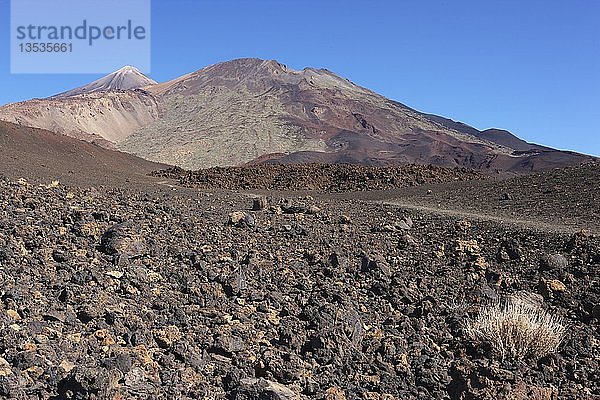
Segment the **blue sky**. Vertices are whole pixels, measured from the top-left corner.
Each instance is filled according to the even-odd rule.
[[[480,129],[495,127],[508,129],[525,140],[600,156],[600,1],[527,0],[415,1],[329,1],[325,0],[281,1],[242,1],[152,0],[152,78],[159,81],[171,79],[213,63],[243,57],[275,59],[293,68],[301,69],[306,66],[327,68],[357,83],[414,108],[465,122]],[[9,0],[0,1],[0,104],[58,93],[96,79],[100,75],[11,75],[9,55]]]

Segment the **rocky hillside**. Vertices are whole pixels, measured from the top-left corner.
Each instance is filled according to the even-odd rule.
[[[327,70],[306,68],[298,72],[272,60],[241,59],[213,65],[165,83],[152,84],[141,89],[123,91],[118,71],[90,85],[58,97],[17,103],[0,108],[0,120],[51,130],[128,152],[147,159],[191,169],[269,162],[288,163],[350,163],[372,165],[385,165],[414,163],[504,171],[526,172],[589,162],[591,157],[528,144],[504,131],[481,131],[444,118],[424,114],[354,84]],[[136,85],[148,83],[132,72]]]
[[[204,189],[255,190],[270,191],[305,191],[348,192],[381,190],[414,186],[444,182],[473,181],[483,180],[487,176],[480,172],[463,168],[452,169],[432,166],[414,165],[416,164],[392,167],[373,167],[345,164],[302,164],[298,165],[264,164],[244,167],[216,167],[195,171],[188,171],[175,167],[152,172],[153,176],[175,179],[183,186]]]

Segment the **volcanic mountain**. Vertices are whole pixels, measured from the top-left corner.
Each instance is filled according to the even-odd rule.
[[[0,107],[0,120],[46,129],[128,152],[150,160],[180,166],[188,169],[270,162],[289,163],[317,162],[334,163],[343,162],[376,165],[415,163],[470,167],[479,169],[524,172],[587,162],[595,158],[526,143],[505,130],[480,131],[467,125],[441,117],[422,113],[359,86],[324,69],[306,68],[298,72],[272,60],[239,59],[210,66],[168,82],[157,84],[135,72],[129,72],[138,87],[124,90],[118,71],[89,85],[46,99],[37,99]]]
[[[147,77],[136,68],[131,66],[126,66],[106,76],[81,87],[59,94],[53,97],[69,97],[87,93],[98,92],[103,92],[125,90],[135,89],[151,85],[158,83],[157,82]]]

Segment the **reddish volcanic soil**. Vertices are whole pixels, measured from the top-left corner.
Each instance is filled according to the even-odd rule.
[[[82,186],[105,185],[126,187],[148,182],[148,173],[166,166],[141,159],[128,154],[105,149],[98,146],[62,135],[39,129],[24,127],[0,121],[0,173],[11,179],[23,178],[34,181],[48,183],[52,180],[58,180],[63,183]]]

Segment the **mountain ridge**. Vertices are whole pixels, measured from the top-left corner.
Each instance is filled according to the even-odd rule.
[[[133,89],[95,90],[99,85],[93,85],[85,90],[65,96],[22,102],[0,108],[0,119],[59,132],[123,151],[154,161],[194,169],[216,166],[230,166],[261,162],[347,162],[371,165],[418,163],[452,167],[467,167],[491,171],[525,172],[587,162],[596,158],[569,152],[563,152],[523,141],[509,132],[497,129],[481,131],[462,123],[442,117],[421,112],[362,87],[326,69],[307,68],[294,70],[274,60],[247,58],[214,64],[166,82],[156,83]],[[99,80],[106,83],[114,72]]]

